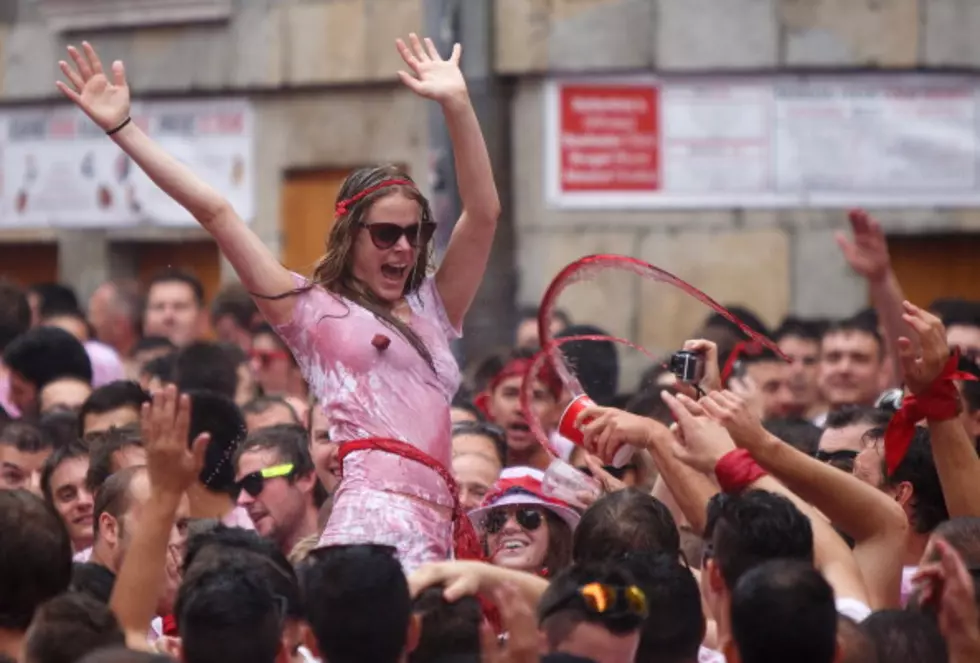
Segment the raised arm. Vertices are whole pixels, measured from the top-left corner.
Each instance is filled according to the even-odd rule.
[[[62,60],[59,65],[68,82],[57,81],[58,89],[85,112],[94,122],[107,132],[116,143],[147,175],[162,190],[191,214],[211,234],[247,289],[261,295],[278,295],[294,289],[293,278],[258,237],[241,219],[225,198],[147,136],[130,118],[130,94],[122,61],[115,61],[107,75],[95,50],[85,41],[82,53],[72,46],[67,49],[75,67]],[[256,296],[256,302],[261,312],[272,325],[290,321],[293,305],[292,298],[270,300]]]
[[[891,266],[886,238],[879,223],[862,210],[856,210],[848,214],[854,236],[852,241],[843,233],[837,233],[836,240],[847,262],[855,272],[866,279],[874,307],[884,332],[886,348],[892,369],[893,384],[888,386],[899,386],[896,382],[900,373],[900,362],[898,354],[898,338],[909,336],[910,328],[903,318],[903,306],[904,296],[899,282]]]
[[[448,60],[443,60],[429,38],[423,44],[415,34],[410,34],[410,44],[398,41],[399,52],[412,73],[401,71],[399,75],[405,85],[419,95],[437,101],[443,109],[452,142],[458,187],[463,209],[436,277],[436,283],[450,321],[454,327],[460,326],[476,294],[485,272],[500,211],[500,203],[495,184],[489,154],[459,66],[461,47],[457,44]]]

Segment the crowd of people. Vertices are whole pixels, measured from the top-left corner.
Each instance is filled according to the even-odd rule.
[[[964,663],[980,661],[980,303],[947,298],[921,308],[904,300],[879,223],[858,211],[838,243],[850,267],[867,280],[874,306],[843,321],[787,319],[771,330],[746,306],[729,307],[741,321],[780,349],[749,341],[727,317],[712,313],[682,347],[701,370],[677,372],[667,356],[624,390],[616,347],[609,341],[572,341],[561,349],[592,401],[569,423],[563,415],[575,396],[552,369],[531,373],[542,323],[557,337],[604,334],[557,311],[549,322],[526,310],[511,348],[488,349],[460,368],[450,351],[482,277],[500,210],[489,161],[459,67],[460,49],[444,60],[429,41],[413,36],[397,45],[408,70],[399,76],[412,91],[441,105],[453,139],[463,212],[439,269],[427,264],[434,224],[428,204],[408,175],[389,167],[357,170],[340,191],[325,256],[310,279],[286,271],[222,199],[132,124],[124,68],[118,61],[107,72],[90,44],[70,51],[60,88],[160,186],[210,231],[241,279],[208,302],[194,275],[170,270],[147,283],[105,282],[84,305],[65,284],[0,285],[0,660],[21,663],[236,662],[413,663],[567,661],[603,663]]]

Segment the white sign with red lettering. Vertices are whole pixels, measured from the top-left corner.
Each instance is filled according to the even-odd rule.
[[[107,228],[142,224],[176,226],[196,224],[193,217],[161,191],[99,128],[74,107],[48,107],[11,110],[3,113],[0,128],[0,161],[3,169],[0,187],[0,227],[66,226]],[[253,113],[248,101],[223,99],[211,101],[147,102],[133,104],[132,120],[171,154],[229,199],[242,218],[249,222],[254,214],[253,187]]]
[[[547,201],[555,207],[586,209],[849,206],[956,206],[980,204],[980,84],[972,77],[928,74],[874,75],[857,74],[760,77],[614,77],[549,81],[545,91],[545,165]]]

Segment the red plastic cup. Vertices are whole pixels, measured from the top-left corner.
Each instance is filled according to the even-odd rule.
[[[583,410],[595,406],[595,404],[589,396],[584,394],[577,397],[567,406],[560,419],[559,426],[559,433],[564,437],[580,447],[583,443],[584,439],[584,435],[581,429],[577,425],[577,421],[578,417]],[[589,423],[589,420],[581,422],[585,424]]]
[[[584,439],[584,435],[581,429],[577,426],[576,422],[581,412],[596,405],[589,396],[584,394],[575,398],[566,408],[559,421],[559,433],[564,437],[578,446],[582,446]],[[612,462],[613,467],[621,467],[627,464],[634,454],[634,449],[629,446],[623,446],[614,455]],[[581,423],[584,425],[589,423],[591,419],[587,418]]]

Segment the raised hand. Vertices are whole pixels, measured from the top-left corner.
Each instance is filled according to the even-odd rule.
[[[499,611],[503,627],[507,636],[504,641],[498,640],[490,625],[484,621],[480,628],[482,662],[487,663],[535,663],[541,660],[539,652],[539,635],[536,627],[537,621],[534,609],[515,587],[509,584],[505,584],[493,591],[493,602]]]
[[[902,337],[898,339],[898,352],[901,363],[904,382],[913,395],[919,393],[930,385],[942,372],[951,355],[946,338],[946,331],[941,321],[934,315],[906,301],[903,305],[904,309],[903,319],[911,328],[917,339],[912,339]],[[916,352],[916,340],[922,352]]]
[[[583,448],[609,463],[622,446],[629,445],[639,448],[649,448],[658,434],[658,428],[663,429],[662,425],[651,419],[639,416],[614,408],[594,406],[583,410],[578,416],[575,424],[583,433]]]
[[[731,391],[721,391],[710,394],[703,399],[699,403],[707,415],[724,427],[738,446],[751,449],[753,444],[766,439],[766,432],[762,425],[759,413],[754,410],[750,402],[742,396]]]
[[[675,397],[664,391],[661,395],[677,422],[674,429],[677,441],[673,446],[674,455],[683,462],[706,475],[712,476],[719,460],[736,447],[729,433],[718,423],[706,416],[703,407],[682,393]]]
[[[152,403],[144,404],[141,414],[141,432],[147,455],[147,468],[151,486],[156,494],[180,497],[197,479],[204,462],[204,454],[210,437],[204,432],[196,438],[189,449],[188,444],[191,405],[188,397],[179,395],[174,386],[168,386],[153,397]]]
[[[870,281],[880,281],[886,277],[890,268],[890,259],[886,240],[880,224],[863,210],[855,210],[848,213],[853,233],[853,241],[841,232],[836,233],[835,238],[847,262],[854,271]]]
[[[82,43],[83,52],[79,52],[74,46],[68,46],[68,52],[75,65],[74,68],[65,61],[59,61],[59,67],[71,85],[57,80],[56,85],[63,94],[77,105],[98,125],[105,131],[110,131],[120,126],[130,116],[130,92],[126,82],[124,66],[120,60],[112,63],[111,80],[104,71],[102,63],[94,49],[87,41]]]
[[[418,95],[442,103],[467,96],[466,82],[460,69],[461,45],[456,43],[448,60],[442,60],[431,39],[427,38],[422,42],[415,33],[410,33],[408,46],[401,38],[395,41],[401,57],[412,72],[399,71],[398,74],[403,83]]]

